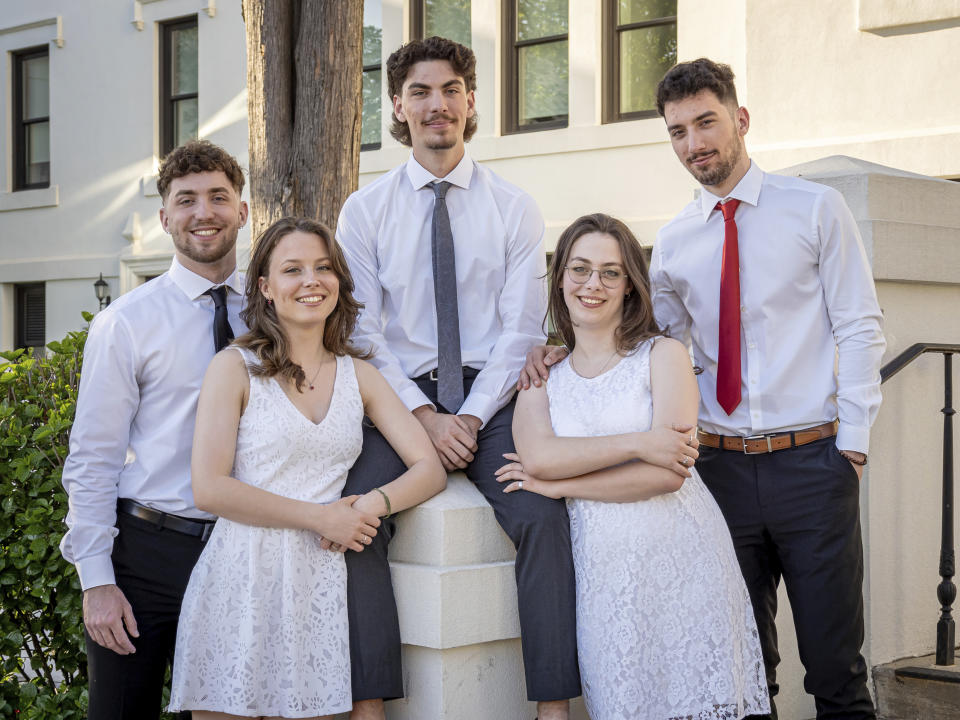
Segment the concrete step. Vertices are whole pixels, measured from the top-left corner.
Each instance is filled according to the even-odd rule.
[[[946,666],[935,665],[935,655],[907,658],[874,668],[878,720],[957,720],[960,716],[960,665]]]

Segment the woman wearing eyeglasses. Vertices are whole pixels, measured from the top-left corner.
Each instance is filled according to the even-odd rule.
[[[600,213],[579,218],[561,234],[551,267],[550,318],[571,354],[551,369],[548,383],[519,393],[512,429],[518,453],[498,473],[506,492],[526,491],[567,500],[576,577],[579,662],[587,708],[593,720],[671,719],[726,720],[769,712],[765,675],[752,608],[723,516],[693,467],[697,455],[695,433],[698,392],[689,356],[683,344],[661,336],[653,315],[646,264],[637,241],[624,223]]]

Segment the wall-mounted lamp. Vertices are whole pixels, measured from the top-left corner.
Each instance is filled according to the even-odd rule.
[[[99,279],[93,283],[96,296],[99,302],[99,309],[101,310],[108,306],[111,301],[111,297],[109,294],[109,286],[100,273]]]

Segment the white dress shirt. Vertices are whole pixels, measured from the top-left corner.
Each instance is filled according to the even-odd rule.
[[[886,344],[881,333],[881,314],[868,261],[854,220],[839,191],[801,179],[764,173],[754,163],[728,197],[742,201],[735,215],[739,238],[741,317],[741,402],[729,417],[716,399],[720,273],[724,234],[723,214],[713,209],[721,199],[705,190],[659,232],[653,251],[651,278],[656,319],[673,337],[692,344],[695,364],[704,369],[699,378],[701,401],[699,424],[707,432],[743,436],[795,430],[839,419],[838,448],[867,453],[870,428],[880,405],[880,360]]]
[[[413,158],[350,196],[341,211],[336,236],[346,256],[356,287],[355,297],[364,304],[354,339],[358,346],[374,350],[373,361],[409,409],[432,404],[411,379],[438,367],[437,326],[431,254],[431,232],[435,195],[429,184],[440,179],[451,184],[446,196],[455,250],[462,363],[480,372],[458,413],[474,415],[486,424],[510,399],[527,350],[545,340],[543,324],[546,307],[545,254],[542,242],[544,223],[532,197],[466,156],[445,178],[436,178]]]
[[[211,297],[203,294],[214,285],[188,270],[175,259],[168,272],[118,298],[92,321],[85,347],[76,414],[70,437],[70,452],[63,469],[63,484],[69,496],[68,531],[61,543],[62,556],[76,566],[83,590],[115,582],[111,557],[115,528],[117,498],[129,498],[158,510],[190,518],[212,518],[195,507],[191,486],[190,463],[198,395],[206,369],[215,353],[213,334],[214,305]],[[237,337],[247,329],[239,317],[244,289],[242,276],[236,271],[226,280],[229,321]]]

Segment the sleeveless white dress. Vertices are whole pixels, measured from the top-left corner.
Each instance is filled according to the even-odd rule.
[[[182,606],[177,635],[169,710],[203,709],[246,716],[275,715],[292,718],[331,714],[351,710],[351,693],[345,562],[342,554],[320,548],[320,537],[311,531],[255,527],[220,518],[191,576]],[[274,378],[250,377],[249,401],[240,421],[233,472],[236,479],[284,496],[321,504],[339,500],[348,471],[361,451],[363,410],[352,357],[338,357],[334,388],[326,417],[316,425],[297,409]],[[240,349],[248,366],[257,362],[253,354]]]
[[[764,670],[752,608],[726,524],[712,496],[695,471],[677,492],[638,502],[620,503],[567,499],[578,597],[576,611],[579,660],[585,701],[591,720],[726,720],[770,712]],[[552,427],[558,436],[599,436],[650,430],[652,418],[649,356],[654,340],[647,340],[610,370],[591,380],[577,375],[567,360],[551,369],[547,386]]]

